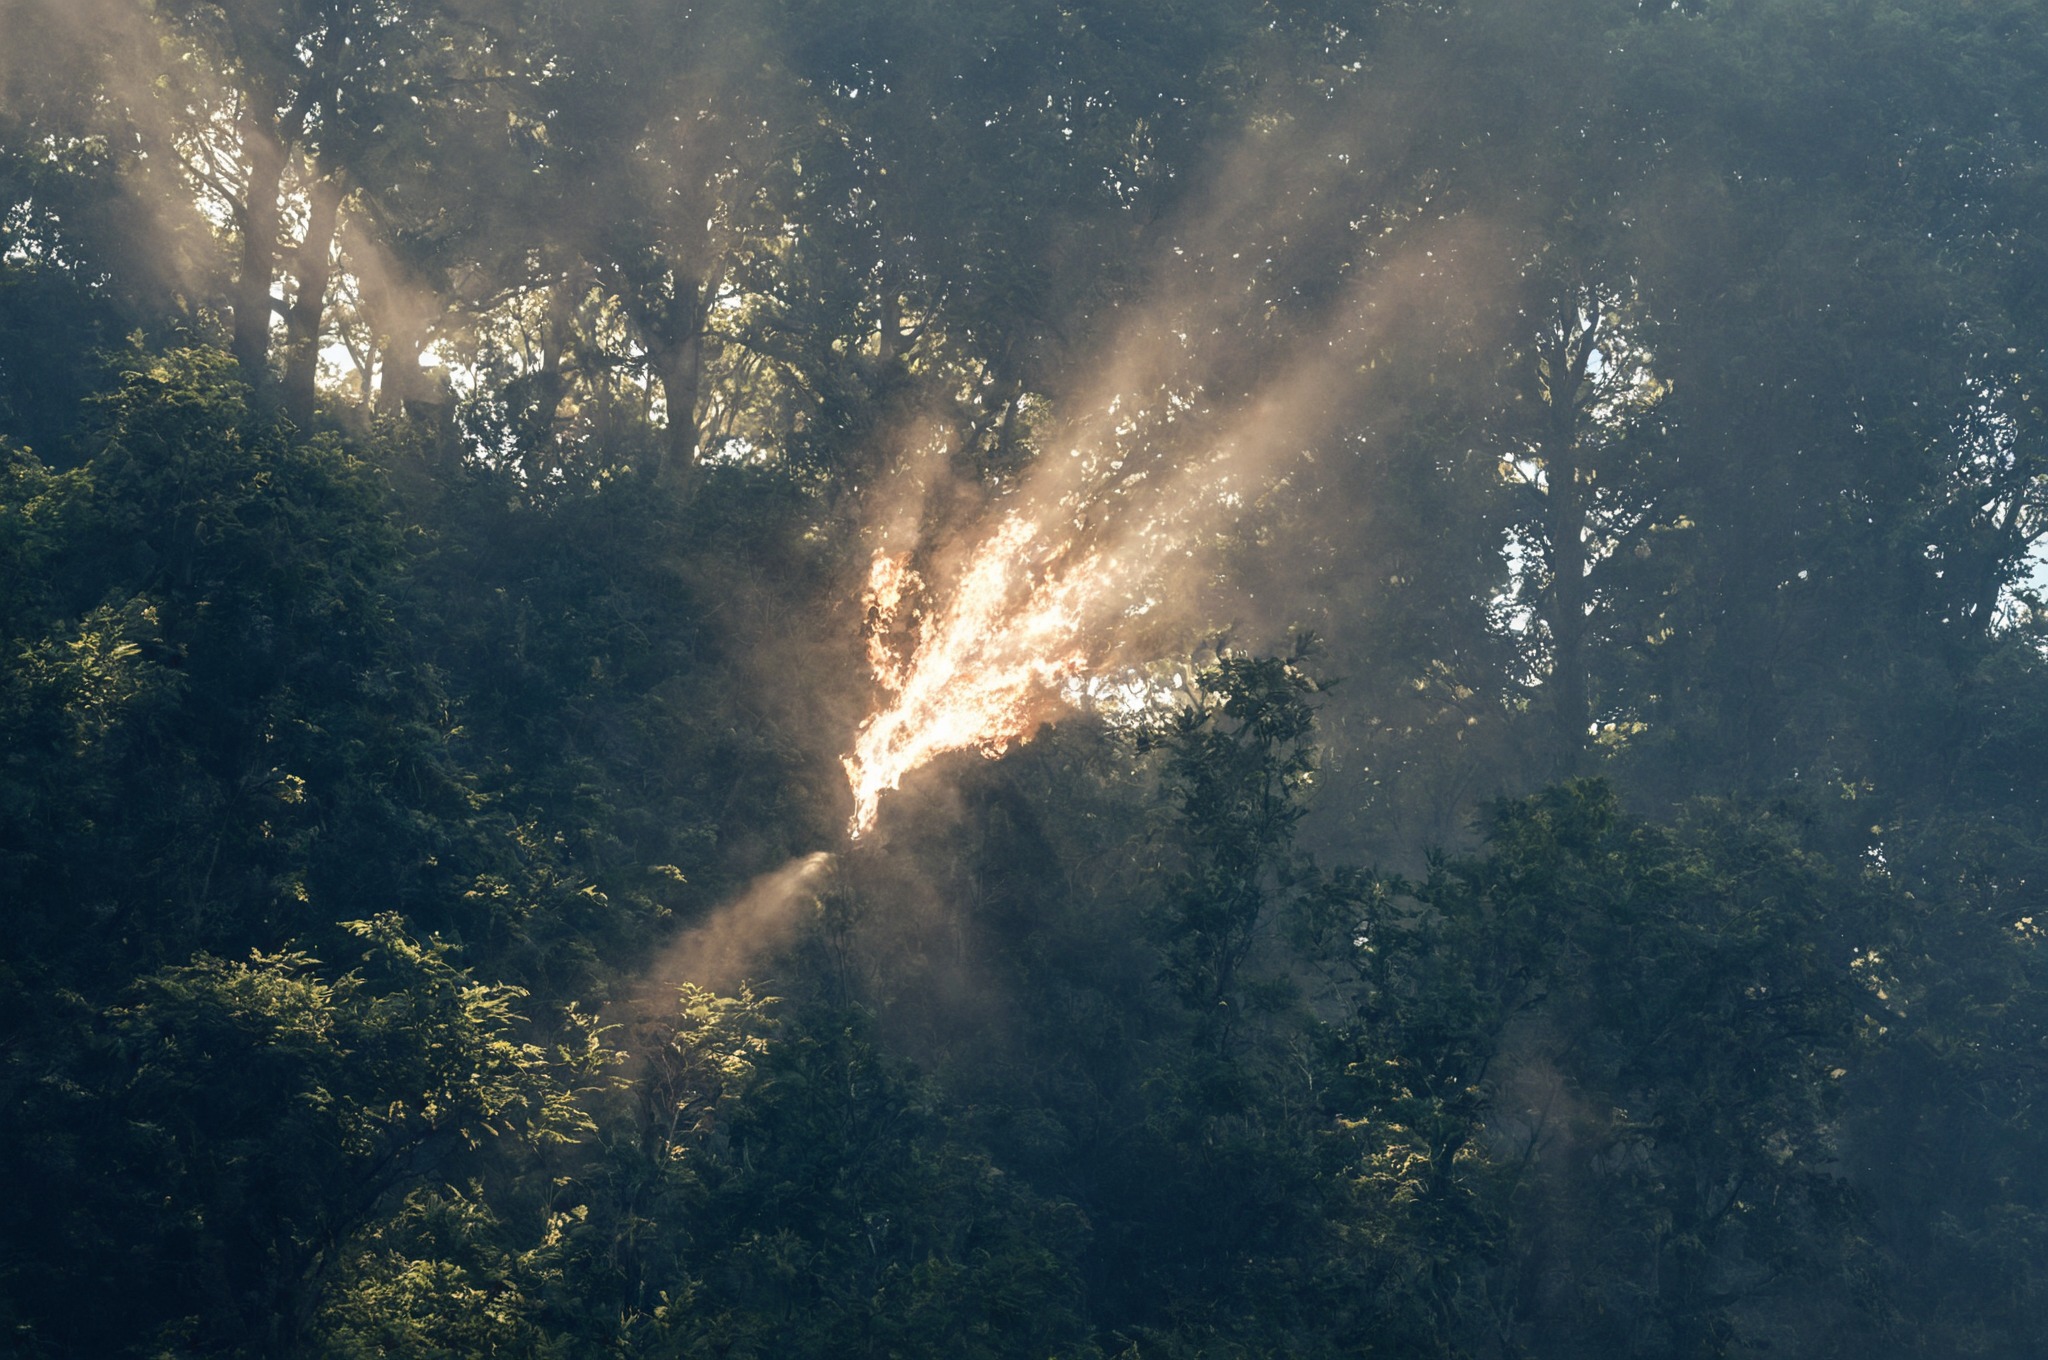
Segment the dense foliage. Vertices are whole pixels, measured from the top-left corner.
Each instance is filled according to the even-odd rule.
[[[0,1165],[0,1349],[27,1357],[1123,1357],[2034,1356],[2048,1313],[2048,613],[2048,7],[2035,0],[1543,0],[909,4],[906,0],[0,0]],[[1102,690],[1002,760],[945,759],[885,801],[877,835],[849,844],[839,758],[869,703],[858,589],[885,523],[945,547],[1023,485],[1110,382],[1128,486],[1197,464],[1216,428],[1271,446]]]

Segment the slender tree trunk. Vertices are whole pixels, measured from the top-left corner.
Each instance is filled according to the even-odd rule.
[[[996,436],[995,453],[999,459],[1006,458],[1012,446],[1015,423],[1022,395],[1020,382],[1014,386],[1012,393],[1004,405]]]
[[[287,316],[283,402],[287,415],[302,428],[309,427],[314,414],[318,363],[326,297],[332,274],[332,249],[343,192],[337,178],[331,175],[316,179],[311,187],[307,229],[298,251],[296,267],[296,289]]]
[[[901,297],[892,285],[885,280],[881,296],[881,312],[877,348],[877,366],[886,373],[900,362],[906,338],[902,329],[902,312]]]
[[[379,409],[396,415],[418,414],[414,407],[420,398],[419,360],[424,347],[424,336],[416,329],[387,322],[391,326],[382,346],[384,357],[380,378]]]
[[[246,380],[259,391],[267,387],[275,270],[280,224],[279,194],[286,157],[284,150],[256,118],[245,118],[241,127],[248,180],[241,214],[242,238],[234,311],[233,351]]]
[[[640,322],[663,392],[667,420],[651,479],[673,485],[684,498],[693,493],[697,470],[697,447],[700,437],[698,406],[703,374],[703,343],[706,320],[705,284],[696,277],[674,268],[663,286],[637,292],[643,307]]]
[[[648,251],[614,272],[618,297],[627,310],[643,344],[653,376],[660,383],[667,424],[655,448],[652,463],[641,471],[643,481],[672,486],[685,498],[693,492],[700,432],[697,412],[703,373],[703,350],[708,290],[703,278],[678,267],[658,251]]]
[[[385,332],[382,348],[384,359],[380,381],[380,408],[391,414],[416,416],[421,414],[418,408],[425,394],[420,359],[425,347],[425,331],[408,315],[397,315],[394,310],[381,317]]]
[[[697,407],[702,378],[702,326],[699,320],[679,342],[668,348],[660,368],[668,420],[663,439],[662,464],[656,475],[668,479],[687,495],[693,490],[697,472],[697,446],[699,438]]]
[[[420,305],[425,291],[395,272],[387,276],[370,275],[363,280],[372,326],[378,337],[377,350],[382,358],[377,406],[379,412],[437,425],[445,414],[446,402],[430,383],[419,362],[428,343],[431,321],[429,308]]]
[[[1575,317],[1562,319],[1548,362],[1550,373],[1541,449],[1546,479],[1546,529],[1550,552],[1552,669],[1547,681],[1551,691],[1562,775],[1576,774],[1586,751],[1590,710],[1586,649],[1588,592],[1584,540],[1587,521],[1587,490],[1580,465],[1578,400],[1594,338],[1577,327]]]
[[[1552,621],[1553,667],[1549,682],[1554,687],[1558,735],[1568,767],[1574,764],[1587,736],[1589,704],[1585,672],[1586,583],[1581,547],[1585,513],[1576,480],[1578,469],[1569,455],[1547,461],[1549,480],[1550,535],[1552,542]]]
[[[1994,622],[1999,598],[2003,590],[2005,563],[2024,555],[2029,546],[2018,533],[2019,516],[2024,504],[2022,491],[2013,490],[1992,534],[1992,549],[1983,554],[1983,564],[1978,572],[1979,584],[1974,593],[1973,622],[1978,632],[1988,634]]]
[[[365,420],[374,420],[380,410],[380,374],[384,366],[385,354],[373,329],[368,336],[360,362],[362,415]]]
[[[540,365],[534,376],[532,398],[520,415],[519,453],[535,475],[549,476],[556,447],[555,423],[560,404],[567,390],[568,376],[566,358],[571,339],[573,297],[569,282],[559,279],[550,287],[547,325]]]

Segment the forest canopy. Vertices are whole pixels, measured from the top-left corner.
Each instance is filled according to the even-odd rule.
[[[2030,1357],[2048,1297],[2048,7],[2035,0],[987,0],[0,0],[0,1165],[0,1349],[27,1357],[1471,1357]]]

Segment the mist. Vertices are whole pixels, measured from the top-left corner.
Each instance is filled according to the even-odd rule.
[[[0,1144],[0,1327],[23,1356],[1405,1356],[2034,1355],[2048,1202],[2040,1121],[2048,687],[2038,569],[2048,532],[2042,5],[1793,0],[1342,6],[423,0],[357,5],[0,0]]]

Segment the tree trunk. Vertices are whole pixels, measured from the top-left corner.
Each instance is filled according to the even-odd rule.
[[[399,416],[439,428],[445,423],[446,397],[436,390],[419,363],[429,341],[432,319],[430,308],[421,304],[429,295],[424,286],[400,272],[394,264],[390,272],[369,271],[364,278],[365,300],[381,360],[376,408],[380,415]]]
[[[572,338],[573,300],[570,282],[559,279],[550,286],[547,323],[540,364],[533,376],[530,399],[517,416],[519,455],[533,476],[543,479],[552,473],[556,449],[556,420],[560,404],[568,389],[567,355]]]
[[[654,461],[642,472],[645,482],[673,485],[685,498],[691,493],[697,469],[697,446],[700,436],[697,409],[702,377],[708,289],[701,278],[673,265],[660,251],[648,251],[616,271],[618,296],[633,321],[655,377],[661,384],[667,424],[656,446]]]
[[[307,229],[297,254],[295,291],[287,316],[283,401],[286,414],[303,429],[310,426],[315,410],[317,372],[326,296],[332,275],[332,248],[343,191],[337,179],[332,175],[315,180],[311,187]]]
[[[651,480],[670,483],[686,498],[694,489],[700,433],[697,414],[702,378],[707,289],[701,280],[672,266],[657,280],[633,290],[629,299],[637,304],[638,320],[663,393],[667,424],[659,445]]]
[[[877,368],[886,373],[900,362],[906,338],[902,329],[902,312],[901,297],[885,279],[881,297],[881,312],[877,345]]]
[[[1579,394],[1594,345],[1594,336],[1572,318],[1562,319],[1548,358],[1549,386],[1540,451],[1546,476],[1546,533],[1548,538],[1551,609],[1552,668],[1547,683],[1551,690],[1561,776],[1577,774],[1586,750],[1590,712],[1586,649],[1588,592],[1584,540],[1587,519],[1586,488],[1579,460]]]
[[[286,157],[283,149],[255,119],[244,118],[241,129],[248,178],[241,212],[242,240],[234,309],[233,352],[247,381],[259,392],[267,386],[273,300],[272,296],[280,221],[279,193]]]
[[[666,348],[660,370],[668,419],[662,443],[662,466],[657,468],[657,477],[666,477],[686,495],[693,491],[698,468],[697,449],[699,434],[696,410],[702,375],[702,329],[700,320],[678,343]]]

